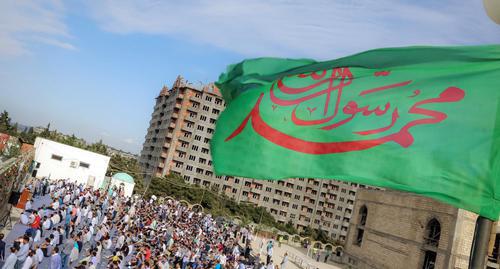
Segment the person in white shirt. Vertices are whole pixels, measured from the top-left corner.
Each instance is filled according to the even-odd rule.
[[[267,269],[275,269],[274,266],[273,262],[271,259],[267,266]]]
[[[29,252],[25,260],[21,269],[29,269],[31,268],[33,264],[33,260],[34,252],[31,250],[29,250]]]
[[[3,266],[2,269],[14,269],[15,266],[17,261],[17,255],[16,255],[17,250],[15,247],[11,247],[10,249],[11,253],[7,258],[5,261]]]
[[[59,202],[56,198],[52,204],[52,208],[55,210],[57,210],[59,207]]]
[[[39,264],[42,263],[44,256],[43,252],[39,246],[37,244],[35,247],[35,253],[37,257],[37,261]]]
[[[29,218],[27,212],[23,212],[20,217],[20,222],[24,225],[28,225],[29,223]]]
[[[16,253],[17,257],[17,263],[16,268],[20,268],[26,259],[28,255],[30,249],[29,242],[29,238],[28,236],[25,236],[21,239],[20,244],[19,251]]]
[[[32,208],[32,200],[28,200],[25,205],[25,210],[31,210]]]

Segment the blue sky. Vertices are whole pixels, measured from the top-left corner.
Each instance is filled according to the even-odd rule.
[[[485,15],[481,0],[400,1],[392,0],[368,1],[355,0],[341,1],[276,1],[254,0],[245,1],[215,0],[183,1],[78,1],[40,1],[34,0],[16,1],[0,0],[0,109],[7,109],[16,122],[43,127],[49,122],[60,131],[82,137],[91,142],[101,139],[110,145],[136,153],[140,150],[153,107],[154,99],[164,84],[170,86],[179,73],[191,82],[213,82],[227,65],[251,57],[268,56],[330,59],[378,47],[417,45],[464,45],[500,43],[500,27]]]

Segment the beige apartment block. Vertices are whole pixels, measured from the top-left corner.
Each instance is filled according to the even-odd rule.
[[[357,194],[354,215],[351,221],[348,238],[345,247],[344,262],[352,268],[401,268],[410,269],[453,268],[468,269],[469,257],[477,215],[437,201],[432,199],[403,192],[359,189]],[[488,268],[499,268],[498,261],[499,238],[497,232],[499,227],[495,227],[492,238]]]
[[[224,102],[218,90],[213,84],[205,85],[193,85],[178,77],[171,89],[164,87],[157,98],[151,118],[139,160],[147,181],[152,177],[160,177],[171,174],[181,175],[187,182],[200,185],[233,198],[239,202],[250,202],[266,208],[279,222],[284,223],[291,221],[300,230],[310,226],[315,229],[322,229],[335,239],[344,242],[346,239],[357,190],[360,186],[354,183],[347,183],[334,180],[321,180],[309,178],[298,178],[281,181],[258,180],[238,177],[224,176],[216,176],[213,171],[210,150],[210,143],[218,117],[225,107]]]

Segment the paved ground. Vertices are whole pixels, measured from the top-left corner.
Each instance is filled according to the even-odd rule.
[[[6,250],[5,257],[9,257],[7,256],[10,255],[10,248],[14,240],[21,236],[23,236],[28,226],[24,225],[19,222],[19,217],[22,211],[17,209],[18,208],[13,208],[11,213],[12,221],[12,228],[10,232],[6,236],[4,240],[6,243]],[[50,195],[45,196],[34,199],[33,208],[38,208],[44,205],[48,205],[50,202]],[[45,258],[42,263],[40,268],[48,268],[49,263],[49,259]],[[9,227],[5,227],[7,232]],[[0,262],[2,265],[3,267],[3,262]]]
[[[307,256],[305,251],[289,245],[282,244],[280,248],[276,242],[273,252],[273,257],[274,265],[279,265],[283,258],[285,253],[288,253],[289,261],[285,268],[286,269],[340,269],[343,268],[339,265],[334,265],[329,263],[317,262],[313,259]],[[259,252],[259,245],[261,241],[261,238],[256,238],[252,243],[252,249],[254,249],[256,254]],[[266,257],[265,248],[260,255],[261,257],[261,261],[265,261]]]
[[[12,245],[13,241],[21,236],[23,236],[28,226],[24,225],[19,222],[19,217],[22,212],[21,210],[16,210],[13,207],[13,211],[10,216],[13,216],[12,223],[12,228],[10,232],[9,232],[4,240],[7,243],[5,257],[9,257],[7,256],[10,255],[10,250],[9,250]],[[39,197],[35,198],[32,207],[35,209],[42,207],[44,205],[49,205],[51,201],[50,196],[46,195],[47,196]],[[45,257],[42,262],[38,268],[45,269],[49,267],[50,259],[51,258]],[[82,252],[80,254],[80,260],[87,252],[89,247],[84,247]],[[43,241],[50,233],[46,233],[39,243],[43,242]],[[3,267],[3,262],[0,261],[0,269],[2,265]],[[104,269],[105,264],[101,262],[101,265]],[[8,231],[10,227],[6,227],[6,231]],[[63,245],[60,245],[59,248],[62,249]],[[105,256],[107,254],[102,254]]]

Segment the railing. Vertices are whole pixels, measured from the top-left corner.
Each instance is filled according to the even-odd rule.
[[[315,269],[318,267],[310,263],[299,255],[298,255],[291,253],[290,252],[289,257],[290,261],[300,268],[303,269]]]

